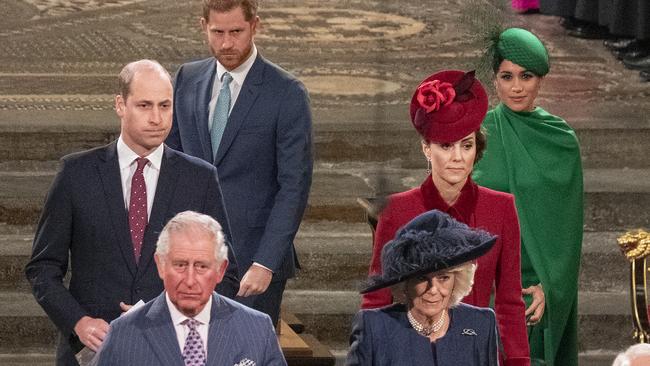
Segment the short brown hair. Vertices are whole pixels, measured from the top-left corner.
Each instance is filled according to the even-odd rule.
[[[202,10],[203,14],[203,18],[207,21],[209,19],[210,11],[221,12],[227,12],[239,7],[241,7],[246,21],[252,21],[257,14],[258,4],[258,0],[203,0]]]
[[[474,165],[478,163],[478,162],[483,156],[485,150],[487,146],[487,134],[484,128],[480,127],[476,132],[476,139],[475,137],[476,145],[476,154],[474,162]]]
[[[155,60],[144,59],[132,62],[124,66],[118,76],[118,89],[117,91],[125,101],[132,91],[130,89],[133,78],[138,71],[146,68],[154,70],[167,77],[172,82],[171,76],[167,70]]]

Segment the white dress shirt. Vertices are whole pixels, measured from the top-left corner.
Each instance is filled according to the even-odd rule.
[[[217,61],[216,64],[216,75],[214,79],[209,107],[208,130],[211,130],[212,121],[214,110],[222,83],[223,74],[226,72],[230,73],[233,79],[229,85],[231,96],[230,111],[231,111],[236,102],[244,81],[254,62],[257,56],[257,51],[255,46],[253,43],[251,55],[238,67],[230,72],[224,66]]]
[[[181,323],[190,318],[180,312],[171,301],[167,292],[165,292],[166,300],[174,327],[179,345],[181,353],[182,354],[186,339],[190,330],[188,326]],[[193,318],[200,323],[197,326],[197,331],[201,339],[207,359],[208,349],[208,332],[210,320],[212,300],[212,295],[208,300],[203,309]]]
[[[128,211],[131,191],[131,180],[137,168],[136,159],[140,156],[125,144],[120,134],[117,143],[117,152],[118,156],[123,196],[126,210]],[[147,210],[148,218],[150,217],[161,166],[162,156],[164,152],[164,144],[162,144],[146,157],[149,161],[143,170],[143,174],[147,191]]]

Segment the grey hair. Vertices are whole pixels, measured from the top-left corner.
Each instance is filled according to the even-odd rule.
[[[172,233],[184,232],[189,231],[199,232],[210,235],[214,242],[214,256],[218,263],[228,258],[228,248],[225,241],[221,226],[216,220],[209,216],[192,211],[184,211],[174,216],[164,227],[157,241],[156,254],[163,259],[169,253],[170,247],[170,238]]]
[[[632,361],[638,356],[650,356],[650,344],[646,343],[639,343],[631,346],[624,352],[619,353],[611,366],[630,366]]]
[[[130,94],[132,81],[136,73],[145,69],[152,70],[169,79],[170,83],[173,83],[172,78],[168,71],[159,63],[155,60],[143,59],[126,64],[122,69],[118,76],[118,92],[125,101]]]
[[[449,307],[452,308],[458,305],[464,297],[468,295],[471,291],[477,266],[474,262],[467,262],[460,265],[438,272],[439,273],[454,273],[454,287],[450,296]],[[393,297],[399,302],[407,304],[412,299],[407,299],[405,295],[407,291],[406,292],[407,280],[391,287],[393,293]]]

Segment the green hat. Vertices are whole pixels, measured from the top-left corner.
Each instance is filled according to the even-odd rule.
[[[547,74],[550,68],[548,54],[547,50],[539,38],[532,33],[524,29],[518,28],[509,28],[501,33],[497,45],[497,50],[498,56],[502,59],[508,60],[534,73],[538,76],[543,76]]]

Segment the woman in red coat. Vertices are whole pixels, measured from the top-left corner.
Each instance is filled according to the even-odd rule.
[[[390,196],[386,206],[380,215],[375,236],[370,274],[375,276],[381,272],[380,254],[383,246],[392,239],[399,228],[421,213],[434,209],[440,210],[471,227],[480,228],[498,236],[497,242],[491,250],[479,259],[472,292],[462,301],[477,306],[488,307],[493,293],[499,332],[503,343],[503,357],[505,365],[530,365],[526,330],[525,307],[522,297],[520,261],[520,235],[517,215],[512,195],[495,191],[476,185],[470,178],[474,164],[481,156],[486,144],[480,125],[487,111],[487,96],[480,82],[474,78],[473,72],[467,73],[460,71],[442,71],[430,76],[421,83],[411,101],[410,111],[412,123],[422,138],[422,150],[431,167],[431,173],[419,187]],[[363,295],[362,308],[374,308],[392,304],[390,289],[383,289]]]

